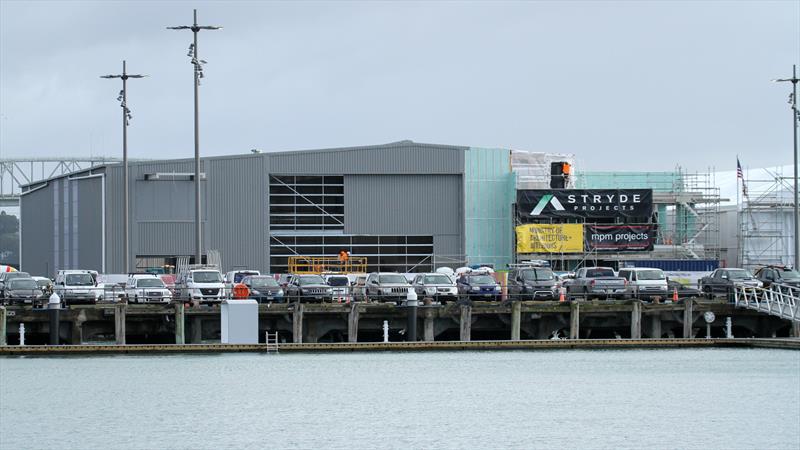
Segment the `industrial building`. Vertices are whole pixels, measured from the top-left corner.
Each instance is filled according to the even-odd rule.
[[[573,187],[574,180],[560,172],[563,163],[573,164],[573,155],[520,152],[505,149],[426,144],[404,141],[383,145],[301,151],[258,153],[201,159],[202,238],[204,258],[225,270],[251,268],[274,273],[287,272],[289,256],[334,256],[344,248],[354,256],[367,257],[368,270],[427,271],[443,265],[486,264],[501,268],[514,261],[513,206],[518,182],[530,188]],[[112,274],[123,271],[123,167],[118,164],[106,164],[24,185],[21,200],[21,269],[31,273],[52,276],[59,269],[84,268]],[[194,263],[194,162],[190,159],[131,162],[129,166],[130,228],[130,267],[138,269],[176,265],[181,258]]]

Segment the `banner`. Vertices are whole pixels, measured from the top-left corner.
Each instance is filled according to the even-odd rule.
[[[517,214],[520,220],[528,220],[538,218],[612,218],[625,217],[649,219],[653,214],[652,189],[605,189],[591,190],[569,189],[553,189],[549,190],[517,190]]]
[[[517,245],[517,253],[582,253],[584,245],[583,225],[579,224],[531,224],[529,225],[521,225],[516,227]]]
[[[656,238],[656,233],[654,225],[586,225],[584,238],[587,251],[596,251],[600,252],[607,251],[611,252],[638,251],[652,251]]]

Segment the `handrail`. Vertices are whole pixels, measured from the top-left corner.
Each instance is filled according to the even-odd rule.
[[[743,285],[734,286],[734,300],[735,306],[754,310],[775,316],[784,319],[800,323],[800,288],[774,283],[768,288],[751,287]]]

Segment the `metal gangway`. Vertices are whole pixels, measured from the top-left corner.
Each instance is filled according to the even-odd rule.
[[[742,285],[737,286],[734,290],[734,296],[735,306],[754,310],[798,323],[800,323],[800,288],[777,284],[773,283],[769,288],[750,287]]]

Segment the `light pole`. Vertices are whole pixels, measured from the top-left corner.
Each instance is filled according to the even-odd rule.
[[[223,28],[216,26],[201,26],[197,24],[197,10],[193,9],[193,25],[189,26],[185,26],[167,27],[167,29],[176,30],[191,30],[193,33],[193,43],[189,45],[189,50],[187,56],[191,56],[191,63],[194,69],[194,130],[195,152],[194,156],[195,162],[194,180],[195,188],[195,257],[195,264],[202,264],[201,210],[200,187],[200,167],[199,144],[199,111],[198,88],[200,84],[200,79],[203,78],[202,66],[207,62],[199,59],[198,52],[198,32],[201,30],[217,30]]]
[[[793,177],[794,223],[794,270],[800,269],[800,226],[799,221],[800,215],[798,211],[798,139],[797,135],[798,131],[798,119],[800,116],[797,106],[797,86],[798,80],[796,70],[796,65],[793,65],[793,71],[792,78],[784,79],[777,79],[772,81],[779,82],[790,82],[793,84],[789,102],[791,105],[792,114],[793,140],[793,149],[794,171]]]
[[[120,103],[122,109],[123,129],[123,174],[124,196],[123,230],[124,252],[124,273],[130,273],[129,266],[129,188],[128,175],[129,177],[127,150],[127,128],[132,117],[130,110],[127,106],[127,80],[131,78],[143,78],[147,75],[129,74],[126,71],[126,61],[123,59],[123,67],[122,74],[114,75],[105,75],[100,77],[108,79],[119,78],[122,80],[122,89],[117,99]]]

